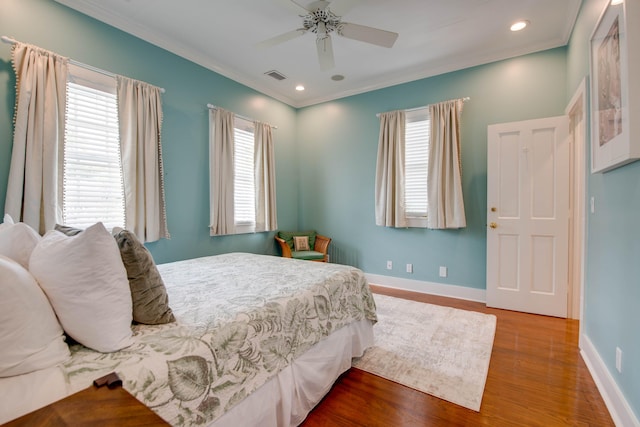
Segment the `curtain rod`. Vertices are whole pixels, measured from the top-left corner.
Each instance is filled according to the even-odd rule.
[[[426,105],[426,106],[412,108],[403,110],[403,111],[408,112],[414,111],[426,108],[430,105]],[[470,97],[466,97],[462,98],[463,102],[466,102],[470,100]],[[379,118],[382,113],[377,113],[376,116],[377,117]]]
[[[234,113],[235,116],[248,121],[252,122],[256,121],[254,119],[244,116]],[[207,106],[208,109],[215,109],[222,108],[215,105],[209,103]],[[278,127],[273,125],[268,125],[273,129],[278,129]]]
[[[114,73],[91,66],[77,61],[69,58],[69,62],[73,65],[90,70],[91,71],[97,72],[110,77],[117,77]],[[4,43],[9,44],[15,45],[18,41],[7,36],[1,36],[0,38]],[[161,93],[165,93],[165,88],[159,88]],[[147,84],[149,83],[143,82]]]

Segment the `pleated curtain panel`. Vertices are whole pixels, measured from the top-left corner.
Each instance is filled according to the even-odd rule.
[[[18,42],[12,47],[12,59],[16,75],[16,100],[14,136],[5,211],[14,218],[26,223],[42,234],[63,221],[63,173],[66,91],[69,59],[37,47]],[[118,99],[124,174],[126,227],[132,231],[143,241],[150,241],[169,236],[166,221],[160,140],[162,116],[159,89],[124,78],[119,78]]]
[[[54,228],[55,224],[62,221],[62,167],[65,126],[66,89],[69,59],[28,44],[17,43],[12,46],[12,59],[16,77],[16,96],[14,136],[5,207],[5,212],[17,221],[22,221],[41,233]]]
[[[117,96],[125,203],[125,228],[131,231],[144,243],[170,237],[167,226],[161,143],[161,129],[163,117],[161,102],[161,92],[160,88],[122,76],[117,76]]]
[[[459,124],[464,100],[459,99],[430,105],[429,109],[431,126],[429,145],[429,159],[427,183],[428,210],[427,219],[427,228],[436,229],[461,228],[466,227],[461,178],[460,137]],[[407,227],[408,223],[405,212],[405,179],[404,166],[405,144],[405,114],[402,110],[380,113],[380,130],[376,171],[375,208],[376,225],[390,227]]]
[[[271,125],[254,121],[255,133],[254,164],[255,168],[256,208],[256,232],[277,230],[276,200],[275,181],[275,151]]]
[[[219,107],[209,110],[210,128],[209,136],[210,156],[210,235],[226,235],[235,233],[234,210],[233,211],[234,199],[234,114]]]
[[[377,158],[375,195],[375,211],[376,225],[390,227],[407,227],[408,223],[405,213],[405,168],[404,164],[405,150],[405,111],[398,110],[380,114],[380,128]]]
[[[461,99],[457,99],[430,105],[429,108],[431,124],[431,132],[429,152],[428,185],[427,190],[429,211],[427,217],[427,227],[433,229],[462,228],[466,227],[466,223],[462,187],[461,153],[460,146],[460,116],[465,102]]]

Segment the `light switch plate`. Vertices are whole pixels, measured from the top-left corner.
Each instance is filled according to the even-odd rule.
[[[442,277],[447,277],[448,273],[447,268],[446,266],[440,266],[439,271],[439,276]]]

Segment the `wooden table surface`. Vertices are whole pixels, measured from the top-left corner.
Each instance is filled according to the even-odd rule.
[[[92,385],[88,388],[14,420],[3,426],[8,427],[27,426],[31,427],[48,426],[72,426],[76,427],[87,426],[116,426],[120,427],[135,426],[165,426],[169,425],[154,412],[145,406],[120,386],[110,389],[106,386],[98,388]]]

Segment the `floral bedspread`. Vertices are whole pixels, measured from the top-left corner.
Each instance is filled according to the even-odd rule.
[[[85,388],[96,378],[114,370],[122,379],[126,389],[172,425],[198,425],[210,423],[263,384],[305,351],[331,333],[354,321],[366,319],[376,322],[375,304],[363,273],[353,267],[241,253],[233,253],[158,265],[168,291],[170,305],[177,319],[176,323],[156,326],[134,325],[134,344],[118,352],[106,354],[98,353],[79,345],[71,346],[72,358],[62,369],[73,392]]]

